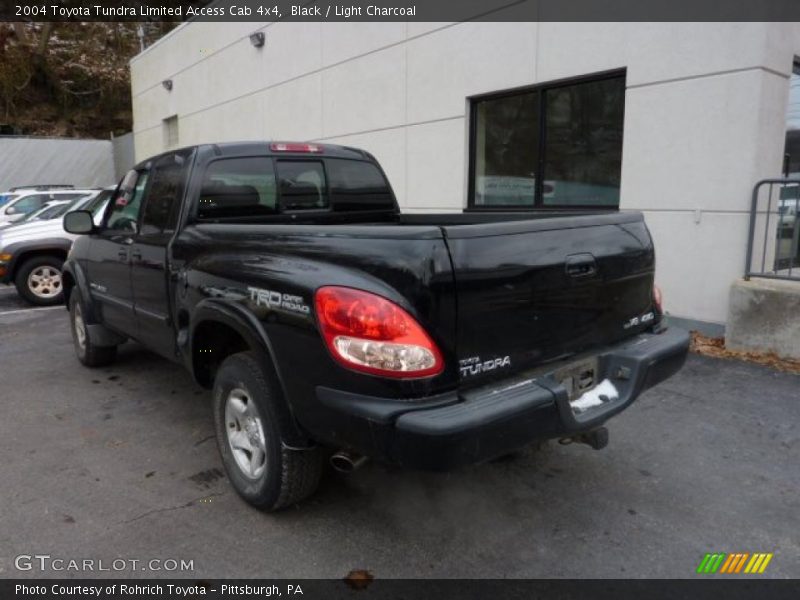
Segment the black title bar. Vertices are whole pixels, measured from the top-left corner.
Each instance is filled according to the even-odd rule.
[[[338,2],[323,0],[218,0],[105,1],[97,0],[0,0],[0,19],[7,21],[78,22],[83,21],[184,21],[193,19],[207,21],[245,21],[260,22],[293,21],[339,22],[356,21],[420,21],[445,22],[475,20],[482,21],[587,21],[600,22],[633,21],[800,21],[800,1],[796,0],[353,0]]]
[[[273,598],[284,600],[506,600],[546,600],[551,598],[562,600],[673,600],[679,598],[722,598],[733,600],[759,598],[774,600],[797,600],[800,584],[797,580],[771,580],[749,577],[726,579],[699,576],[695,579],[679,580],[512,580],[491,579],[469,580],[398,580],[359,578],[337,580],[314,579],[176,580],[154,579],[54,579],[0,580],[0,597],[4,600],[176,600],[184,599],[233,600],[262,600]]]

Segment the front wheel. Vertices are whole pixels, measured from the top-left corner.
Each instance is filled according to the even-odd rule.
[[[15,285],[20,296],[32,304],[43,306],[57,305],[63,302],[63,284],[61,271],[63,263],[61,258],[54,256],[37,256],[25,261],[20,267],[15,278]]]
[[[281,421],[279,409],[276,404],[281,401],[280,390],[274,372],[251,352],[233,354],[224,360],[216,375],[213,392],[213,400],[217,441],[222,460],[232,485],[240,496],[257,508],[267,511],[273,511],[301,501],[314,493],[318,485],[322,469],[322,457],[318,449],[296,450],[285,447],[282,442],[287,424]]]
[[[69,304],[70,310],[70,321],[74,347],[78,360],[84,365],[90,367],[97,367],[109,365],[116,359],[117,346],[97,346],[92,342],[85,319],[83,307],[76,288],[71,295]]]

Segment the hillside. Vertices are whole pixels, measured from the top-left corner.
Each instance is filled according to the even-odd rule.
[[[128,62],[140,49],[139,31],[147,46],[178,24],[173,22],[153,23],[84,22],[78,23],[0,23],[0,134],[39,135],[70,137],[108,138],[110,134],[120,135],[131,130],[132,122],[130,94],[130,76]]]

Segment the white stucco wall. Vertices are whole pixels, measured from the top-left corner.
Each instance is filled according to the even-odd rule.
[[[658,257],[657,279],[664,291],[668,310],[676,316],[724,324],[729,285],[743,270],[750,191],[756,180],[780,174],[789,76],[794,56],[800,53],[800,26],[795,24],[741,23],[352,23],[193,23],[182,26],[132,61],[132,76],[135,144],[138,159],[163,151],[162,119],[178,114],[180,144],[256,139],[316,140],[362,147],[375,154],[387,172],[403,208],[410,211],[461,210],[466,204],[469,96],[619,68],[627,70],[621,209],[643,210],[656,242]],[[258,29],[267,33],[263,49],[252,48],[247,36]],[[174,81],[171,93],[160,85],[163,79]]]

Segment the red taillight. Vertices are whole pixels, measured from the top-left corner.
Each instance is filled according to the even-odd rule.
[[[350,288],[329,286],[317,290],[315,300],[317,316],[324,339],[334,358],[348,368],[372,374],[397,378],[415,378],[432,376],[441,373],[444,367],[444,361],[436,345],[411,315],[394,303],[378,295]]]
[[[656,307],[659,312],[663,314],[663,298],[661,290],[658,286],[654,284],[653,289],[653,300]]]
[[[270,146],[271,151],[276,152],[312,153],[323,153],[323,147],[316,144],[300,143],[294,143],[290,142],[286,143],[280,142],[282,143],[271,143]]]

